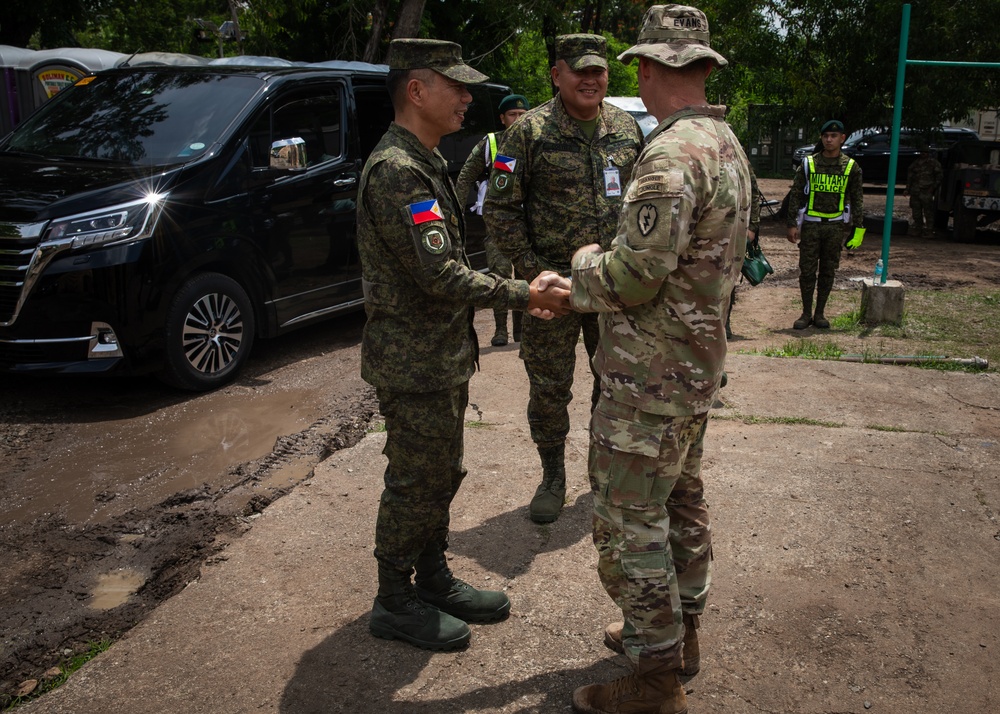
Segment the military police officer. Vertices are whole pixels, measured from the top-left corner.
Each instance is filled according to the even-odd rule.
[[[660,121],[636,163],[610,252],[598,245],[582,247],[572,258],[572,301],[573,309],[600,312],[600,341],[594,360],[601,382],[601,396],[591,420],[589,472],[594,498],[593,538],[599,555],[598,571],[607,593],[623,611],[624,622],[607,626],[605,644],[628,655],[634,672],[611,684],[582,686],[572,694],[573,711],[584,713],[681,714],[687,712],[686,696],[678,674],[695,675],[701,663],[697,630],[710,585],[711,531],[700,466],[709,411],[721,383],[727,347],[724,326],[729,298],[745,254],[751,196],[751,177],[746,155],[724,117],[726,107],[708,105],[704,84],[710,72],[728,62],[711,47],[707,18],[699,9],[678,5],[654,5],[647,10],[637,44],[618,57],[625,63],[638,56],[639,91],[646,108]]]
[[[789,197],[787,239],[793,243],[799,243],[800,290],[803,307],[802,315],[792,324],[795,330],[805,329],[811,324],[822,329],[829,328],[830,324],[824,313],[839,264],[842,247],[857,248],[863,239],[863,181],[861,168],[840,150],[846,138],[842,122],[830,119],[821,128],[822,151],[806,157],[796,171]],[[816,288],[815,314],[813,310],[813,293]]]
[[[498,146],[502,136],[502,132],[490,132],[473,149],[462,168],[456,182],[456,190],[460,200],[465,201],[475,183],[477,187],[477,200],[470,210],[482,216],[489,175],[498,151]],[[505,130],[530,109],[530,104],[524,95],[512,94],[504,97],[498,105],[500,121]],[[492,274],[505,278],[514,277],[513,267],[509,258],[498,248],[488,233],[484,241],[488,268]],[[494,310],[495,331],[491,341],[491,346],[502,346],[508,343],[507,310]],[[520,341],[523,312],[513,310],[513,342]]]
[[[488,79],[463,63],[458,44],[433,40],[408,39],[391,42],[387,83],[396,118],[364,166],[358,196],[358,236],[367,318],[362,344],[362,377],[375,387],[388,435],[384,452],[388,459],[375,533],[375,555],[378,565],[378,587],[369,628],[378,637],[403,640],[424,649],[447,650],[463,647],[471,638],[467,622],[488,622],[506,617],[511,603],[502,592],[478,590],[453,576],[446,561],[450,504],[467,472],[463,466],[463,425],[468,396],[468,382],[476,367],[479,350],[473,327],[473,308],[540,309],[546,317],[566,313],[567,291],[552,287],[543,292],[523,281],[502,280],[470,269],[466,255],[462,208],[448,174],[447,163],[436,148],[441,136],[460,129],[471,95],[465,85]]]
[[[624,111],[603,102],[608,82],[606,40],[599,35],[573,34],[555,38],[556,65],[551,69],[551,79],[558,89],[558,96],[527,113],[506,131],[494,165],[484,207],[484,216],[490,236],[511,259],[518,276],[530,280],[547,268],[568,277],[572,252],[591,242],[608,248],[613,237],[622,201],[622,185],[627,181],[642,143],[642,134],[635,120]],[[596,316],[575,314],[549,323],[525,315],[520,353],[530,382],[528,417],[531,436],[538,449],[542,465],[542,480],[529,506],[530,517],[541,524],[557,520],[565,498],[565,440],[569,430],[568,404],[571,400],[576,348],[582,330],[588,356],[593,354],[599,337]],[[591,387],[591,407],[597,398],[596,374]]]

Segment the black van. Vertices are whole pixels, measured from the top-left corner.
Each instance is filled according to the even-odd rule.
[[[273,68],[228,66],[149,66],[117,68],[84,78],[49,101],[0,143],[0,370],[19,372],[155,372],[170,383],[188,390],[210,390],[235,377],[257,337],[273,337],[363,304],[355,228],[355,203],[361,168],[393,117],[383,67],[353,62]],[[440,148],[455,175],[482,134],[497,129],[498,103],[511,90],[498,84],[475,86],[464,129],[445,138]],[[470,237],[468,251],[475,268],[485,267],[482,219],[467,213]]]

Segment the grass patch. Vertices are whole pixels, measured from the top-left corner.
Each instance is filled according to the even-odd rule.
[[[496,424],[482,421],[466,421],[465,424],[466,427],[471,429],[484,428],[492,428]]]
[[[66,682],[71,675],[96,656],[110,648],[112,643],[110,639],[89,643],[86,651],[72,656],[60,663],[59,667],[60,673],[52,677],[42,679],[32,692],[22,697],[14,697],[5,702],[2,711],[9,711],[21,705],[57,688]]]
[[[368,434],[377,433],[385,433],[387,430],[386,423],[382,420],[371,425],[367,432]]]
[[[886,425],[868,424],[865,428],[878,431],[889,432],[906,432],[911,431],[904,428]]]
[[[1000,366],[1000,321],[996,317],[1000,309],[1000,292],[976,292],[957,290],[939,290],[907,289],[905,296],[905,311],[900,325],[866,325],[860,321],[860,291],[833,291],[827,313],[831,323],[830,331],[816,332],[788,342],[781,346],[739,352],[767,356],[830,360],[840,360],[845,356],[860,357],[849,361],[878,362],[889,356],[917,357],[909,366],[940,371],[981,372],[982,366],[920,357],[970,360],[976,356],[989,361],[988,371],[996,372]]]
[[[712,412],[710,418],[722,420],[737,421],[750,425],[761,424],[773,424],[818,426],[830,428],[843,428],[847,424],[836,422],[832,422],[802,417],[784,417],[764,416],[746,415],[737,413],[729,414],[724,414],[716,412]]]

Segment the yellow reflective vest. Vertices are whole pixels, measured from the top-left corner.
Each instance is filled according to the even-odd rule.
[[[806,216],[823,219],[834,219],[840,217],[844,211],[849,175],[855,163],[853,159],[849,159],[842,174],[816,173],[814,169],[813,155],[805,159],[806,179],[809,196],[806,212]],[[839,194],[839,203],[838,210],[834,213],[826,213],[815,210],[814,203],[816,194]]]

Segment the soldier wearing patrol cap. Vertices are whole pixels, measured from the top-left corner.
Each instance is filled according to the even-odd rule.
[[[851,251],[861,245],[865,230],[863,226],[863,180],[861,168],[840,150],[846,138],[843,122],[833,119],[824,123],[820,132],[822,151],[805,158],[796,171],[789,194],[787,240],[799,244],[799,280],[803,312],[793,324],[795,330],[805,329],[811,325],[824,330],[831,325],[825,315],[825,307],[833,286],[843,246]],[[814,287],[816,291],[815,313],[812,308]]]
[[[642,133],[634,119],[624,111],[603,102],[608,84],[606,39],[594,34],[570,34],[555,38],[556,65],[550,71],[558,95],[526,114],[506,131],[493,167],[483,213],[490,237],[512,261],[517,276],[530,280],[547,268],[569,276],[571,254],[579,247],[593,242],[608,247],[616,229],[623,189],[642,144]],[[532,439],[538,448],[542,469],[541,482],[529,504],[529,517],[540,524],[555,521],[563,508],[566,491],[565,443],[570,427],[568,406],[571,400],[577,346],[581,332],[588,355],[593,355],[598,339],[597,316],[575,314],[549,323],[525,315],[520,352],[529,380],[528,422]],[[596,374],[588,387],[592,407],[597,397]]]
[[[489,175],[502,137],[502,132],[490,132],[473,149],[462,168],[456,182],[456,190],[460,201],[465,202],[475,184],[476,188],[476,201],[469,210],[482,216]],[[499,119],[504,129],[510,126],[530,109],[530,104],[524,95],[512,94],[504,97],[498,105]],[[488,233],[484,240],[488,268],[492,274],[505,278],[514,278],[513,267],[509,258],[498,249]],[[495,332],[491,339],[491,346],[502,346],[508,343],[507,310],[494,310]],[[513,310],[513,342],[519,342],[522,328],[522,312]]]
[[[454,577],[446,561],[450,504],[467,472],[462,465],[464,416],[468,399],[468,382],[477,366],[478,350],[473,324],[473,308],[539,309],[547,316],[566,313],[566,291],[553,286],[541,291],[523,281],[503,280],[471,270],[465,252],[464,218],[443,158],[436,148],[441,136],[459,129],[472,98],[464,84],[485,81],[487,77],[464,64],[458,44],[433,40],[408,39],[391,42],[387,83],[396,117],[363,169],[358,195],[358,236],[367,318],[362,344],[362,377],[374,386],[388,433],[384,453],[388,459],[375,533],[378,585],[369,630],[378,637],[402,640],[426,649],[447,650],[463,647],[471,639],[467,622],[486,622],[505,618],[511,604],[502,592],[478,590]]]
[[[745,153],[724,118],[725,107],[708,105],[704,84],[710,72],[728,62],[710,46],[708,20],[696,7],[658,4],[647,9],[637,43],[618,57],[627,63],[637,56],[640,97],[658,122],[632,172],[615,238],[609,249],[597,244],[580,248],[573,257],[571,303],[576,310],[600,313],[600,341],[593,362],[600,376],[601,396],[591,418],[589,470],[594,499],[593,537],[599,556],[598,573],[608,594],[622,610],[625,621],[607,626],[605,644],[628,655],[633,673],[611,684],[581,686],[572,695],[573,710],[587,713],[682,714],[688,710],[679,674],[693,676],[701,667],[697,630],[710,585],[711,535],[700,465],[708,414],[720,386],[727,348],[725,322],[730,293],[740,272],[746,244],[752,183]]]

